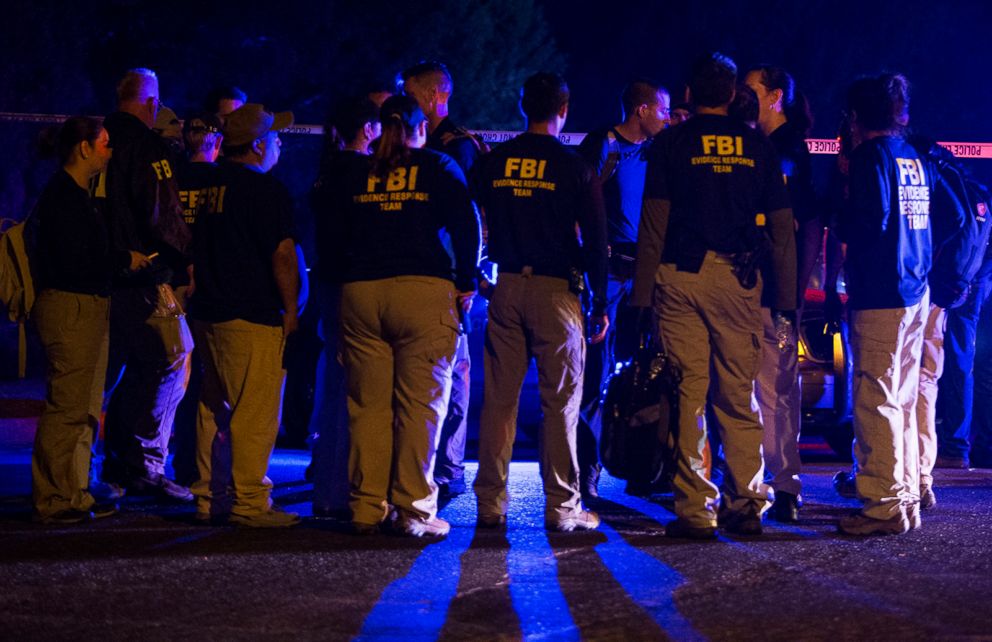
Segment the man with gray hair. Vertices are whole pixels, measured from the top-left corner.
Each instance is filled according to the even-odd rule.
[[[425,147],[451,156],[468,177],[482,150],[482,144],[467,130],[455,124],[448,115],[448,103],[453,90],[452,78],[446,65],[438,61],[423,61],[403,71],[401,75],[403,93],[415,99],[428,120],[428,138]],[[464,327],[458,338],[452,377],[452,388],[446,417],[440,434],[434,476],[442,497],[452,497],[465,492],[464,461],[470,393],[470,380],[471,362],[469,348],[468,327]]]
[[[117,86],[118,111],[108,116],[103,123],[114,142],[115,155],[96,187],[95,196],[102,204],[113,247],[120,249],[136,249],[153,260],[151,266],[138,272],[116,275],[112,297],[109,366],[107,372],[107,401],[103,479],[134,495],[150,495],[169,500],[192,501],[191,493],[164,476],[174,412],[185,391],[192,340],[183,309],[172,288],[187,283],[190,262],[186,253],[191,236],[183,220],[170,148],[152,129],[160,106],[158,80],[154,72],[145,68],[129,70]]]

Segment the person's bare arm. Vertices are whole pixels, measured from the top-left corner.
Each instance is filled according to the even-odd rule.
[[[298,299],[300,284],[296,247],[292,238],[286,238],[281,241],[272,256],[272,264],[274,277],[283,305],[283,331],[286,338],[298,329]]]

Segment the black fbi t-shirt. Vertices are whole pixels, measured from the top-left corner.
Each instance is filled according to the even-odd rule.
[[[287,189],[275,176],[261,173],[235,162],[225,161],[216,166],[221,197],[214,202],[214,209],[201,210],[198,214],[194,234],[194,275],[196,286],[191,312],[194,318],[210,322],[220,322],[238,319],[270,326],[279,326],[282,322],[282,299],[277,288],[273,272],[272,257],[279,244],[287,238],[294,238],[293,201]]]
[[[791,207],[778,158],[771,144],[762,134],[725,116],[703,114],[662,132],[651,149],[644,198],[670,200],[671,212],[662,260],[690,271],[698,271],[706,251],[733,253],[755,249],[760,237],[757,225],[758,215]]]

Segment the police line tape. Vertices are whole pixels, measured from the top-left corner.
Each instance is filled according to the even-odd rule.
[[[948,150],[956,157],[968,159],[992,159],[992,143],[968,142],[937,142]],[[0,112],[0,121],[29,122],[47,124],[58,124],[70,117],[66,115]],[[522,132],[514,130],[471,130],[473,134],[477,135],[488,144],[497,144],[508,141]],[[840,142],[836,139],[806,139],[807,146],[811,154],[837,154],[840,150]],[[281,132],[285,134],[302,135],[324,135],[324,127],[320,125],[304,124],[295,124]],[[562,133],[557,137],[565,145],[579,145],[586,136],[586,133]]]

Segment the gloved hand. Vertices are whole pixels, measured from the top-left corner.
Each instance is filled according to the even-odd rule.
[[[772,318],[775,330],[778,348],[783,354],[796,349],[796,315],[795,311],[788,311],[772,310]]]

